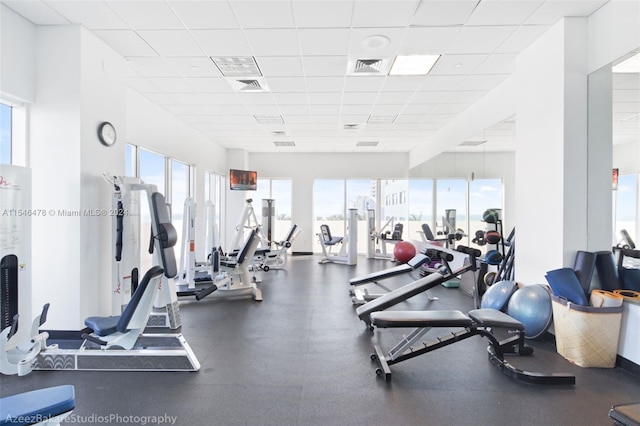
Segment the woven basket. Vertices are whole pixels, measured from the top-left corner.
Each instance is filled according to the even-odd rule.
[[[571,362],[582,367],[592,367],[611,368],[615,366],[623,307],[598,308],[573,304],[565,299],[552,295],[552,302],[554,325],[556,336],[556,345],[558,353]]]

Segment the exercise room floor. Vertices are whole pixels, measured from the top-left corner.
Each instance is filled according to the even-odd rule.
[[[200,372],[129,372],[35,371],[26,377],[2,376],[0,384],[1,396],[49,386],[73,384],[76,390],[76,408],[71,419],[77,424],[166,424],[185,425],[323,425],[411,426],[419,425],[612,425],[607,413],[612,405],[640,401],[640,379],[623,369],[587,369],[574,366],[556,353],[552,339],[529,342],[536,348],[533,356],[508,358],[518,368],[543,372],[568,372],[576,375],[576,385],[559,387],[521,384],[503,375],[487,360],[487,339],[474,337],[391,367],[393,374],[390,384],[375,375],[375,363],[370,360],[373,342],[379,342],[387,350],[401,338],[401,330],[383,329],[370,333],[356,315],[348,293],[348,278],[393,266],[389,261],[359,258],[357,266],[318,264],[316,255],[289,258],[286,269],[262,273],[263,302],[256,302],[250,299],[186,301],[180,304],[184,335],[196,353],[202,366]],[[472,299],[458,290],[439,287],[432,291],[440,300],[430,302],[424,293],[399,305],[395,309],[472,309]],[[409,279],[406,275],[397,280],[387,280],[392,288]],[[425,338],[430,340],[443,332],[434,329]]]

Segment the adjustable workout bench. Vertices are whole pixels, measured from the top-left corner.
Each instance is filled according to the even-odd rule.
[[[388,289],[377,283],[382,280],[406,274],[412,275],[411,273],[417,270],[422,266],[429,263],[432,258],[423,253],[419,253],[406,263],[398,265],[394,267],[362,276],[350,279],[350,286],[357,286],[372,283],[376,283],[388,291]],[[375,294],[369,293],[368,289],[364,288],[351,288],[350,293],[352,296],[352,303],[358,305],[379,298],[383,294]],[[439,252],[446,256],[450,255],[443,252]],[[430,299],[434,300],[431,296]]]
[[[64,419],[70,415],[75,407],[75,394],[73,385],[64,385],[55,387],[45,388],[0,398],[0,425],[59,425]]]
[[[384,310],[408,299],[420,293],[424,292],[465,272],[476,270],[477,266],[476,258],[482,253],[478,250],[463,246],[459,246],[455,249],[460,252],[470,255],[470,263],[458,269],[452,270],[448,266],[444,271],[433,273],[411,283],[385,294],[358,307],[356,310],[358,317],[371,327],[371,322],[370,315],[375,312]],[[476,302],[476,306],[480,305]]]
[[[468,316],[457,310],[423,311],[393,311],[375,312],[371,314],[371,324],[380,328],[416,328],[398,343],[386,355],[378,344],[374,346],[375,353],[370,358],[378,363],[377,375],[384,376],[387,382],[392,378],[389,366],[452,344],[476,335],[484,336],[489,339],[488,355],[491,363],[508,376],[519,381],[535,384],[558,385],[575,385],[575,377],[564,373],[536,373],[517,369],[504,359],[506,353],[527,356],[533,354],[533,348],[524,345],[524,324],[495,309],[477,309],[469,312]],[[430,342],[425,342],[414,346],[422,336],[434,327],[461,327],[460,331],[454,332]],[[515,334],[499,342],[492,332],[493,328],[506,330]]]

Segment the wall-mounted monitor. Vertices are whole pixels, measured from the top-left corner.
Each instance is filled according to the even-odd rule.
[[[230,169],[230,190],[257,190],[257,171],[248,171],[244,170]]]

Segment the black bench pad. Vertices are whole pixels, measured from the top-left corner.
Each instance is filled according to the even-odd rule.
[[[403,327],[468,327],[473,324],[472,320],[460,311],[454,310],[436,310],[434,311],[385,311],[375,312],[371,314],[371,318],[372,324],[380,328]]]
[[[520,331],[524,330],[524,326],[521,322],[498,310],[486,308],[487,309],[478,309],[470,311],[468,314],[479,326],[486,327],[494,327],[514,329]]]

